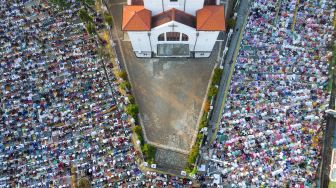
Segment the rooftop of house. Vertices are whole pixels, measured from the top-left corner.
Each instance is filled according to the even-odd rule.
[[[205,6],[201,9],[196,12],[196,29],[202,31],[224,31],[226,30],[225,23],[225,19],[224,6],[216,5],[211,5],[209,6]]]
[[[225,13],[224,6],[220,5],[211,5],[205,6],[201,9],[196,12],[196,17],[180,10],[173,8],[156,15],[152,16],[150,10],[146,9],[141,5],[126,5],[123,7],[122,30],[125,31],[149,31],[153,28],[172,21],[175,21],[196,29],[196,30],[201,31],[225,31]],[[134,1],[140,1],[136,0]]]
[[[122,29],[124,31],[149,31],[151,28],[151,11],[144,8],[144,6],[136,5],[127,5],[123,7]]]
[[[161,13],[152,17],[152,28],[156,27],[163,24],[167,23],[171,21],[176,21],[185,25],[195,28],[196,24],[195,21],[196,21],[195,17],[180,10],[173,8],[169,10]]]

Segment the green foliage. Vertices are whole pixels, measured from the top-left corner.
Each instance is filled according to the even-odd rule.
[[[190,173],[193,169],[194,168],[194,164],[196,161],[199,151],[199,142],[196,142],[194,146],[192,148],[187,160],[187,164],[186,169],[185,169],[187,173]]]
[[[133,128],[134,134],[135,132],[138,136],[142,136],[142,127],[138,125]]]
[[[207,123],[207,114],[205,113],[203,113],[199,128],[199,130],[205,127],[206,127]]]
[[[133,117],[135,120],[136,118],[136,117],[139,112],[138,106],[135,104],[129,104],[126,108],[126,113]]]
[[[100,58],[107,57],[109,57],[110,54],[101,46],[99,46],[98,50],[97,48],[97,53]]]
[[[50,2],[58,6],[62,9],[69,8],[70,7],[70,3],[65,0],[50,0]]]
[[[145,158],[145,161],[149,163],[149,164],[153,164],[155,159],[156,149],[154,146],[147,144],[146,145],[143,136],[142,127],[138,125],[133,128],[133,133],[137,135],[138,138],[141,143],[141,150]]]
[[[125,86],[129,89],[131,89],[131,86],[130,82],[126,81],[125,82]]]
[[[220,81],[222,73],[223,70],[219,68],[215,68],[214,73],[212,80],[212,85],[218,85]]]
[[[131,104],[135,104],[135,100],[134,96],[130,95],[128,95],[128,99]]]
[[[232,18],[228,19],[227,25],[227,29],[235,28],[234,27],[236,23],[236,20]]]
[[[209,89],[208,96],[212,97],[216,95],[218,92],[218,88],[212,85]]]
[[[112,20],[112,16],[107,13],[104,13],[104,19],[107,24],[108,24],[111,28],[113,24]]]
[[[91,6],[93,6],[95,4],[95,0],[84,0],[86,4],[87,4]]]
[[[144,140],[142,132],[142,127],[138,125],[134,127],[133,130],[133,134],[134,132],[137,136],[140,142],[141,142],[141,146],[145,145],[144,144]]]
[[[190,172],[195,171],[196,166],[195,165],[196,160],[199,153],[200,145],[203,138],[203,134],[202,133],[198,133],[196,139],[196,141],[192,148],[190,152],[187,160],[187,164],[185,170],[188,173],[192,173]]]
[[[150,163],[148,164],[153,164],[155,159],[156,149],[154,146],[148,144],[144,144],[143,148],[142,146],[142,151],[145,157],[146,162]]]
[[[190,175],[193,175],[197,173],[197,168],[196,165],[190,173]]]
[[[331,69],[336,66],[336,45],[332,48],[334,49],[333,52],[333,56],[329,62],[329,69],[328,74],[329,72],[328,78],[329,76],[328,81],[324,86],[324,91],[331,92],[333,88],[333,83],[334,79],[333,78],[333,74],[335,74],[334,71],[336,71],[335,69]]]
[[[107,41],[102,37],[98,35],[98,37],[100,44],[102,44],[104,47],[106,45],[108,41]]]
[[[80,2],[84,4],[89,6],[93,6],[95,4],[95,0],[78,0],[78,2]]]
[[[122,82],[120,85],[120,88],[124,90],[126,90],[127,86],[126,87],[126,82]]]
[[[127,75],[126,71],[121,71],[119,75],[119,77],[123,79],[123,80],[127,80]]]
[[[92,35],[96,33],[96,29],[94,24],[90,22],[86,24],[86,29],[88,33]]]
[[[200,143],[201,142],[203,138],[203,134],[201,133],[199,133],[197,134],[196,143]]]
[[[82,22],[89,23],[89,22],[93,23],[93,17],[89,15],[87,11],[83,8],[78,11],[78,15]]]

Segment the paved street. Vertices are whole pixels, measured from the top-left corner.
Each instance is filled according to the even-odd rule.
[[[246,17],[248,14],[248,1],[242,1],[238,10],[238,15],[235,28],[229,45],[229,49],[226,55],[225,60],[224,69],[222,77],[219,88],[219,91],[217,95],[216,100],[210,121],[209,122],[209,126],[211,127],[209,130],[207,140],[208,138],[208,144],[211,144],[211,139],[216,135],[212,135],[215,130],[218,122],[219,122],[223,109],[225,102],[225,96],[230,83],[231,78],[233,70],[234,70],[235,63],[235,59],[234,55],[238,50],[240,41],[239,40],[240,34],[243,33],[243,27],[244,21]]]
[[[244,23],[248,15],[249,10],[249,6],[248,1],[243,1],[239,6],[238,11],[238,15],[236,25],[232,36],[229,45],[229,49],[226,55],[224,62],[224,66],[223,73],[219,88],[219,92],[218,92],[211,118],[209,122],[209,126],[207,139],[207,143],[202,150],[207,150],[209,146],[212,142],[213,138],[215,138],[216,130],[218,123],[222,114],[225,103],[226,93],[230,84],[231,78],[233,73],[236,60],[237,53],[239,49],[239,44],[241,40],[241,36],[244,31]],[[205,164],[210,173],[218,173],[215,167],[209,165],[209,158],[204,154],[199,164]]]

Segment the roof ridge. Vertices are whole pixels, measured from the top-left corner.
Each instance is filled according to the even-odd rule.
[[[176,18],[175,20],[176,16],[176,9],[174,8],[172,8],[171,12],[172,10],[172,20],[174,20],[175,22]]]
[[[136,12],[137,11],[132,11],[134,12],[131,17],[132,18],[128,19],[127,23],[125,24],[124,28],[128,27],[128,26],[133,18],[134,18],[134,16]]]
[[[141,15],[138,14],[142,12],[142,11],[146,11],[148,10],[144,8],[144,9],[139,10],[141,11],[136,12],[136,14],[140,15],[138,16],[142,22],[143,23],[147,26],[150,27],[150,25],[148,25],[146,21],[145,21]]]
[[[214,16],[214,12],[207,9],[204,9],[209,12],[210,12],[210,16],[209,14],[208,16],[205,21],[204,21],[200,27],[203,27],[208,21],[212,16],[213,14]],[[210,8],[209,6],[208,8]],[[205,6],[204,5],[204,7],[205,7]]]
[[[225,30],[225,21],[224,6],[218,5],[207,5],[209,6],[205,6],[201,9],[196,12],[196,20],[197,30],[203,31],[201,30],[208,31],[213,31],[221,30],[219,31]]]
[[[142,9],[134,9],[129,11],[129,18],[123,27],[123,28],[127,28],[129,27],[131,23],[137,22],[140,23],[148,28],[152,27],[151,26],[151,22],[148,23],[145,19],[148,13],[150,14],[151,11],[145,8],[143,7],[145,6],[140,6],[136,5],[134,6],[130,5],[133,7],[137,7]]]

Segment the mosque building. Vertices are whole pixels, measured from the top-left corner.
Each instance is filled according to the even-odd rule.
[[[197,58],[210,56],[220,32],[226,30],[225,19],[225,10],[223,5],[219,5],[219,0],[128,0],[127,5],[123,6],[122,31],[126,32],[132,45],[134,53],[138,57],[193,57]]]

